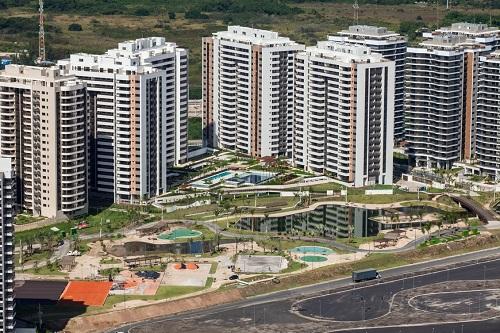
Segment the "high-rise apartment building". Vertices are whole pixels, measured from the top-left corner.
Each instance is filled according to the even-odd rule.
[[[394,119],[394,130],[395,144],[404,140],[404,107],[405,85],[404,81],[405,75],[405,61],[407,45],[406,38],[397,33],[390,31],[385,27],[381,27],[361,25],[354,25],[345,30],[338,32],[337,35],[329,36],[329,40],[338,42],[342,42],[351,44],[367,46],[374,52],[381,54],[385,58],[395,62],[395,86]]]
[[[379,53],[373,53],[369,47],[329,41],[321,42],[315,47],[309,47],[303,52],[297,53],[295,71],[295,115],[293,161],[295,165],[310,171],[328,174],[342,181],[358,186],[364,186],[374,184],[391,184],[393,171],[394,117],[395,63],[384,58]]]
[[[203,39],[202,47],[203,57],[203,121],[205,145],[231,150],[258,157],[267,156],[291,156],[293,141],[293,96],[294,78],[293,68],[296,53],[304,47],[274,32],[237,26],[229,26],[227,31],[218,32]]]
[[[0,73],[0,156],[11,158],[17,179],[17,200],[20,207],[36,216],[54,217],[59,216],[73,216],[86,213],[88,206],[88,186],[87,178],[88,156],[88,131],[87,122],[88,98],[85,85],[71,76],[66,75],[56,68],[48,68],[10,65]]]
[[[488,175],[495,181],[500,181],[500,51],[497,51],[482,59],[479,78],[477,104],[477,134],[476,141],[477,159],[479,162],[480,168],[483,173]]]
[[[442,38],[449,38],[457,37],[456,49],[462,49],[464,53],[463,86],[462,122],[461,153],[460,159],[467,161],[475,160],[477,111],[478,82],[480,63],[481,57],[489,54],[500,47],[500,29],[483,24],[462,22],[460,23],[454,23],[449,27],[444,27],[428,33],[424,33],[423,36],[432,39],[437,37]]]
[[[0,300],[1,304],[0,315],[0,333],[13,333],[15,325],[14,316],[15,316],[14,285],[14,245],[13,234],[14,230],[13,223],[16,202],[15,197],[16,193],[15,188],[16,181],[10,158],[0,158],[0,222],[1,226],[0,245],[1,250],[0,263],[0,269],[1,273],[0,280]]]
[[[116,49],[109,50],[104,55],[82,54],[72,54],[68,60],[59,61],[59,66],[86,83],[90,97],[90,185],[93,190],[114,196],[114,202],[137,203],[146,198],[163,193],[167,188],[167,167],[187,161],[188,54],[186,50],[178,47],[173,43],[167,43],[162,37],[151,37],[120,43]]]

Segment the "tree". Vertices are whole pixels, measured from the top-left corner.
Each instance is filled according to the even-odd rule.
[[[81,31],[83,30],[81,25],[77,23],[73,23],[69,25],[68,28],[69,31]]]
[[[426,231],[429,235],[430,237],[430,231],[432,226],[431,223],[426,223],[424,226],[424,227]]]
[[[192,9],[185,12],[185,18],[188,19],[208,19],[208,15],[201,13],[201,11],[196,9]]]
[[[134,15],[137,16],[149,16],[150,14],[149,10],[145,8],[141,7],[139,8],[138,8],[134,11]]]

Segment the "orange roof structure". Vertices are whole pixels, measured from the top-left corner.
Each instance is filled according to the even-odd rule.
[[[187,263],[186,266],[187,269],[192,270],[197,270],[199,268],[197,264],[193,263]]]
[[[113,283],[106,281],[70,281],[66,288],[62,294],[60,301],[77,302],[87,306],[102,306],[106,300]]]

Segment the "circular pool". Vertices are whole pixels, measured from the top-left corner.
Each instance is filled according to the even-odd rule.
[[[322,256],[314,255],[310,255],[308,256],[304,256],[300,258],[302,261],[307,262],[322,262],[327,261],[327,258]]]
[[[325,247],[317,246],[300,246],[294,248],[290,250],[291,253],[310,254],[315,254],[328,255],[334,253],[334,251],[329,248]]]
[[[184,238],[194,238],[198,237],[202,235],[203,234],[199,231],[183,228],[178,228],[180,229],[176,229],[171,232],[167,234],[162,234],[158,236],[159,239],[166,240],[172,240]]]

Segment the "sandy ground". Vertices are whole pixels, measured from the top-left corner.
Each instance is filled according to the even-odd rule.
[[[115,282],[120,282],[125,283],[125,289],[119,290],[112,290],[111,294],[121,295],[125,294],[130,295],[145,295],[152,296],[156,295],[156,293],[161,283],[164,278],[165,274],[164,272],[159,272],[160,276],[155,280],[148,279],[144,279],[136,275],[136,273],[128,270],[124,270],[117,276],[114,279]]]
[[[325,256],[327,260],[323,262],[305,262],[300,259],[305,254],[292,254],[292,259],[305,263],[308,267],[300,271],[310,269],[314,269],[325,266],[335,264],[340,264],[353,261],[359,260],[365,257],[368,253],[359,253],[339,254],[333,253]]]
[[[174,268],[175,263],[169,263],[165,272],[165,277],[161,283],[162,285],[183,286],[187,286],[204,287],[208,278],[211,264],[197,264],[199,268],[195,270],[185,269],[178,269]]]

